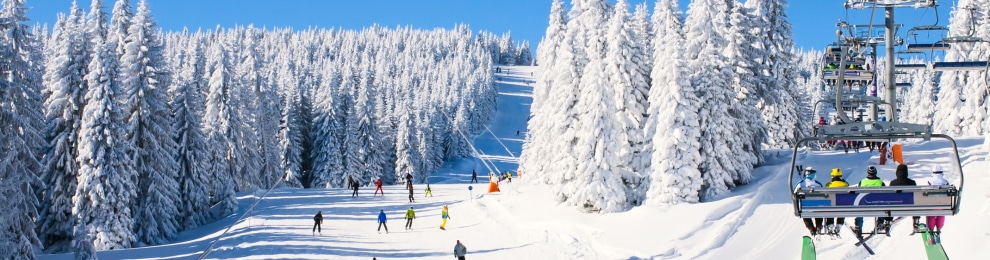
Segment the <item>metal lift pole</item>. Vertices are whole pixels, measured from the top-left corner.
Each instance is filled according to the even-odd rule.
[[[885,76],[886,80],[885,85],[886,85],[885,98],[888,104],[888,108],[886,112],[887,120],[889,122],[897,122],[897,110],[896,87],[894,56],[894,39],[896,31],[894,24],[894,6],[888,6],[883,9],[885,9],[885,27],[886,68],[887,72]]]
[[[873,67],[874,72],[878,71],[875,66],[877,59],[877,44],[871,36],[870,46],[871,48],[871,59],[873,63]],[[872,121],[879,121],[878,112],[878,103],[869,103],[869,116]],[[877,82],[877,74],[879,73],[874,73],[873,77],[873,81],[870,83],[874,86],[869,86],[871,91],[870,96],[878,96],[876,92],[879,85]]]
[[[847,117],[843,108],[843,89],[845,86],[845,73],[848,56],[848,43],[842,41],[841,28],[837,33],[838,42],[840,47],[839,66],[837,72],[837,78],[835,82],[835,106],[837,118],[840,124],[850,123],[854,122]]]

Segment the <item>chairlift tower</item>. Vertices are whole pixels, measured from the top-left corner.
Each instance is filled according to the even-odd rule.
[[[884,21],[885,33],[884,37],[886,61],[885,86],[885,94],[883,99],[887,101],[887,108],[886,112],[887,122],[898,122],[895,84],[896,80],[895,76],[895,37],[897,29],[894,22],[894,12],[895,8],[926,8],[935,6],[935,0],[847,0],[844,6],[848,9],[884,8],[885,17]]]

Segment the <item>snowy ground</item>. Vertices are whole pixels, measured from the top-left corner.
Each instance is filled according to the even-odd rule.
[[[424,185],[416,185],[416,203],[409,203],[404,187],[386,186],[387,196],[371,196],[372,189],[363,189],[356,199],[346,189],[277,189],[258,202],[264,192],[240,195],[241,211],[221,221],[182,233],[175,243],[152,247],[99,252],[101,259],[195,259],[216,240],[207,259],[425,259],[450,258],[456,239],[467,245],[469,259],[793,259],[799,257],[801,237],[807,233],[798,217],[793,216],[787,180],[791,152],[780,151],[764,166],[754,170],[755,181],[717,200],[699,204],[666,206],[643,206],[618,214],[586,214],[556,204],[547,186],[523,183],[518,177],[513,184],[503,182],[499,193],[487,193],[487,168],[477,158],[450,162],[430,178],[435,197],[423,197]],[[983,161],[982,138],[960,138],[959,143],[967,178],[963,193],[963,206],[959,215],[948,217],[942,239],[949,256],[958,259],[978,259],[984,256],[986,241],[990,241],[990,210],[986,205],[990,189],[989,162]],[[475,137],[474,144],[497,171],[515,170],[529,109],[533,67],[511,67],[508,74],[498,73],[501,94],[498,111],[491,130],[498,138],[487,132]],[[855,240],[846,229],[841,240],[823,239],[817,242],[820,259],[925,259],[920,236],[908,236],[910,225],[906,220],[892,227],[892,237],[872,238],[868,243],[878,254],[871,257],[860,247],[853,246]],[[811,165],[824,172],[833,167],[852,170],[846,179],[854,183],[865,176],[865,167],[876,163],[878,156],[865,150],[859,152],[804,152],[798,164]],[[933,162],[949,166],[947,156],[951,147],[947,142],[905,144],[905,159],[911,167],[911,175],[921,184],[927,177],[926,171]],[[376,232],[376,215],[382,209],[388,214],[390,233]],[[325,218],[322,235],[311,233],[313,215],[322,209]],[[404,230],[404,211],[411,206],[418,212],[412,230]],[[451,218],[445,231],[440,229],[440,207],[449,205]],[[893,179],[894,165],[880,167],[880,178]],[[482,184],[469,184],[471,169],[478,170]],[[39,259],[71,259],[71,255],[40,255]],[[958,183],[958,173],[948,173],[947,177]],[[258,205],[248,213],[248,208],[256,201]],[[824,183],[828,176],[819,176]]]

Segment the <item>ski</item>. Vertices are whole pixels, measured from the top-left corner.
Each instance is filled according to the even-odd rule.
[[[927,256],[929,260],[947,260],[948,257],[942,246],[940,242],[939,235],[935,233],[930,232],[925,224],[919,224],[919,230],[922,235],[922,241],[923,241]]]
[[[868,239],[874,235],[875,234],[871,234],[865,238],[860,234],[857,234],[856,231],[853,226],[849,226],[849,229],[854,233],[854,237],[856,237],[858,241],[855,246],[863,246],[866,251],[871,255],[875,255],[874,251],[865,243],[867,239]]]
[[[816,258],[816,249],[813,241],[811,237],[807,236],[803,236],[802,248],[802,252],[801,259],[804,260],[815,260]]]

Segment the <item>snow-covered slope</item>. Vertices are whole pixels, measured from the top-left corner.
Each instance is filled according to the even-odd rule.
[[[423,197],[424,184],[415,187],[416,202],[409,204],[407,191],[401,186],[385,187],[386,196],[372,196],[372,189],[363,189],[355,199],[347,189],[276,189],[259,201],[264,192],[239,195],[240,212],[221,221],[182,233],[175,243],[152,247],[100,252],[101,259],[195,259],[216,240],[208,259],[396,259],[434,259],[451,257],[456,239],[467,245],[469,259],[793,259],[799,257],[801,236],[807,233],[799,219],[793,215],[787,181],[790,158],[790,151],[770,152],[769,165],[755,169],[753,183],[739,188],[717,200],[695,204],[664,206],[641,206],[627,212],[612,214],[588,214],[555,204],[551,191],[545,186],[518,181],[501,184],[499,193],[487,193],[487,167],[474,158],[450,162],[430,178],[434,197]],[[967,177],[961,214],[947,218],[942,241],[949,256],[959,259],[980,259],[990,236],[987,203],[990,163],[983,161],[982,137],[959,139]],[[501,94],[497,115],[490,129],[497,138],[487,131],[475,137],[474,144],[484,160],[492,161],[494,171],[514,170],[524,134],[530,99],[533,67],[511,67],[508,73],[498,74]],[[874,257],[854,245],[855,240],[847,230],[839,240],[824,239],[817,241],[820,259],[924,259],[920,236],[909,236],[909,221],[904,221],[893,227],[892,236],[872,239],[867,243],[878,253]],[[864,149],[859,152],[803,152],[798,163],[817,167],[821,171],[835,167],[847,169],[847,179],[854,183],[863,177],[866,167],[876,163],[879,156]],[[905,158],[910,165],[912,175],[920,184],[928,175],[923,172],[933,163],[950,165],[945,157],[951,147],[947,142],[928,142],[917,144],[905,144]],[[389,234],[376,232],[376,214],[383,209],[388,215]],[[321,234],[312,234],[312,216],[322,210],[325,220]],[[412,206],[417,213],[412,230],[404,230],[404,211]],[[446,230],[440,230],[440,208],[449,204],[451,217]],[[893,178],[893,164],[879,166],[881,178]],[[480,184],[469,184],[471,169],[479,171]],[[39,259],[71,259],[71,255],[41,255]],[[246,211],[255,201],[257,205],[252,211]],[[867,229],[873,220],[866,220]],[[229,226],[231,231],[221,236]]]

